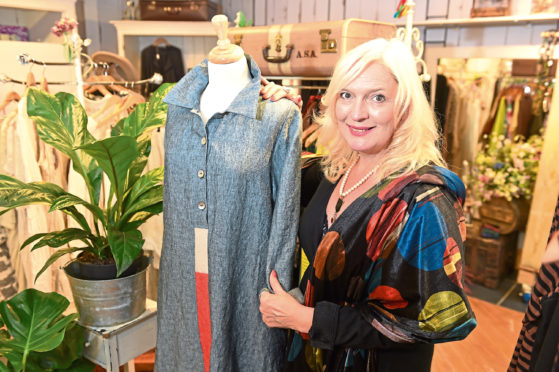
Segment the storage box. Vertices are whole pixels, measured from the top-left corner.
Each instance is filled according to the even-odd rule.
[[[501,234],[508,234],[523,228],[526,223],[529,211],[530,203],[524,199],[514,199],[508,202],[505,198],[495,197],[490,200],[483,203],[479,209],[480,219],[484,222],[498,227]]]
[[[342,55],[358,45],[376,38],[391,38],[395,36],[396,27],[392,24],[356,19],[279,25],[237,28],[229,29],[228,36],[231,41],[240,46],[252,57],[264,76],[301,76],[312,77],[331,76],[336,63]]]
[[[501,235],[499,239],[491,239],[485,238],[475,235],[470,236],[470,230],[468,230],[468,235],[465,248],[466,276],[474,282],[478,283],[490,288],[497,288],[504,277],[511,272],[514,268],[516,249],[516,233],[505,235]]]
[[[189,1],[181,0],[140,0],[140,15],[142,20],[154,20],[177,21],[209,21],[212,17],[220,12],[220,8],[219,4],[206,0]]]

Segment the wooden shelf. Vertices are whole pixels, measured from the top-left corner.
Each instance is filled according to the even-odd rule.
[[[559,14],[552,14],[545,13],[541,14],[537,14],[521,16],[484,17],[469,18],[461,19],[442,19],[413,22],[415,27],[439,28],[450,28],[454,27],[458,28],[463,27],[490,26],[524,25],[529,24],[557,22],[559,21]],[[401,27],[405,27],[405,23],[397,23],[396,26]]]
[[[216,32],[211,22],[181,21],[145,21],[123,20],[114,20],[109,22],[114,25],[118,33],[124,36],[216,36]]]

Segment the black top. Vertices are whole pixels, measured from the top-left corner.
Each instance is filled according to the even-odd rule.
[[[309,335],[312,346],[323,349],[323,359],[327,367],[326,371],[336,371],[343,370],[343,360],[337,360],[340,354],[334,350],[349,347],[356,347],[364,349],[374,349],[374,372],[389,371],[393,372],[402,371],[411,371],[418,372],[430,370],[434,348],[433,344],[421,343],[398,343],[390,340],[379,332],[354,309],[348,306],[340,306],[334,303],[324,301],[317,303],[314,312],[313,322]],[[320,184],[306,208],[300,220],[299,235],[301,246],[305,248],[306,255],[312,265],[318,247],[327,229],[326,206],[336,185],[324,179]],[[309,366],[298,359],[287,365],[286,371],[310,371]],[[300,288],[304,294],[306,287],[310,270],[307,270],[300,283]],[[370,367],[355,364],[350,371],[370,371]]]
[[[141,75],[142,79],[147,79],[152,77],[154,73],[159,73],[162,75],[164,83],[171,83],[178,82],[185,74],[183,63],[182,51],[178,48],[171,45],[165,46],[157,46],[151,45],[142,50],[141,55]],[[146,97],[147,97],[160,86],[159,85],[153,84],[146,84],[141,93]]]

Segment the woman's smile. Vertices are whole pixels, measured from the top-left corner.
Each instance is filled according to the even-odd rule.
[[[353,126],[349,124],[346,124],[349,129],[349,131],[352,135],[357,136],[362,136],[367,135],[370,131],[376,127],[377,126],[365,127],[361,127]]]

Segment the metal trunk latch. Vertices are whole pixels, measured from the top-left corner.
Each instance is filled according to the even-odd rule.
[[[235,44],[239,46],[240,46],[242,41],[243,35],[239,33],[240,34],[235,34],[233,35],[234,43]]]
[[[329,35],[331,34],[331,29],[321,29],[319,31],[321,38],[321,53],[336,53],[337,51],[337,41],[334,39],[329,39]]]

